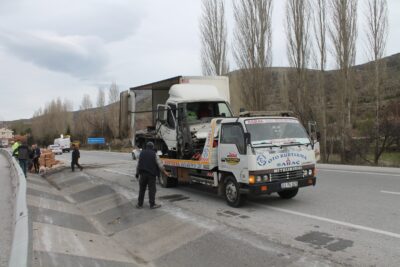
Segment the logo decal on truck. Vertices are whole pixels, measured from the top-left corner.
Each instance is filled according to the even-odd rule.
[[[303,161],[307,160],[307,156],[301,153],[294,152],[291,152],[287,153],[282,153],[277,155],[271,156],[273,157],[269,158],[268,163],[269,164],[277,160],[286,158],[289,159],[291,158],[291,161],[296,162],[300,161],[300,159],[305,160]],[[288,163],[284,162],[280,164],[286,164]]]
[[[261,154],[257,156],[257,164],[260,166],[265,166],[267,162],[267,160],[265,156]]]
[[[287,158],[287,160],[283,162],[279,163],[277,163],[277,166],[280,167],[285,167],[289,166],[300,165],[300,160],[292,160],[289,158]]]
[[[238,157],[236,153],[232,153],[232,152],[228,154],[225,159],[228,164],[232,165],[236,165],[240,162],[240,158]]]

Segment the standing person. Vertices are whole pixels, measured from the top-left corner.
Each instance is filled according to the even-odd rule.
[[[13,156],[15,156],[18,158],[20,166],[25,176],[26,179],[27,175],[27,167],[29,158],[30,150],[26,142],[24,142],[13,152]]]
[[[74,144],[72,146],[73,149],[72,154],[71,168],[73,172],[74,170],[75,165],[77,165],[80,169],[82,172],[83,168],[78,162],[80,157],[80,152],[78,147]]]
[[[35,145],[32,145],[29,150],[29,158],[27,166],[28,166],[28,172],[31,172],[32,169],[34,164],[33,162],[34,160],[34,151]]]
[[[38,147],[36,143],[33,147],[33,161],[35,172],[35,173],[39,173],[40,167],[39,159],[41,155],[41,151],[39,147]]]
[[[13,145],[12,146],[12,150],[13,156],[18,157],[18,148],[21,144],[19,140],[17,139]]]
[[[146,144],[146,147],[140,154],[137,166],[136,174],[136,178],[139,178],[140,192],[139,190],[138,202],[136,206],[139,209],[143,207],[143,203],[146,189],[148,185],[149,191],[149,198],[150,208],[153,209],[161,207],[161,205],[155,203],[156,185],[156,176],[159,176],[161,170],[167,177],[169,174],[165,169],[160,159],[154,150],[154,145],[151,141]]]

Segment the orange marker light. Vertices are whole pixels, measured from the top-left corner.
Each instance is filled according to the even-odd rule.
[[[249,178],[249,184],[254,184],[255,182],[255,176],[254,175],[250,175]]]
[[[267,191],[268,189],[269,188],[265,185],[263,186],[261,186],[261,191]]]

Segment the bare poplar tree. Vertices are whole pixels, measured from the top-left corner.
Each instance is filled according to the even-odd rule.
[[[95,120],[95,127],[94,132],[95,130],[96,134],[101,134],[101,136],[104,136],[105,124],[105,93],[103,89],[102,88],[98,88],[97,102],[97,106],[100,110],[100,112],[96,112],[94,115]]]
[[[202,42],[201,56],[203,75],[222,75],[228,73],[227,48],[227,27],[225,17],[225,7],[224,0],[202,0],[202,14],[200,22],[201,44]]]
[[[382,80],[385,70],[385,64],[382,59],[385,52],[388,29],[388,19],[387,0],[368,0],[367,9],[365,16],[367,28],[366,30],[367,36],[367,43],[369,59],[372,61],[371,75],[369,75],[371,82],[371,86],[374,92],[375,100],[375,130],[373,135],[375,140],[374,159],[374,163],[378,165],[379,158],[383,151],[384,145],[381,144],[380,121],[381,100]]]
[[[346,159],[346,148],[347,150],[350,143],[352,124],[352,112],[354,100],[354,74],[351,67],[354,66],[356,54],[357,24],[357,0],[331,0],[332,20],[330,24],[329,31],[334,49],[333,53],[339,70],[337,80],[337,110],[339,117],[339,126],[341,146],[341,160],[343,164]]]
[[[286,23],[287,45],[287,53],[290,65],[296,70],[296,78],[295,85],[291,87],[295,91],[296,99],[292,103],[304,122],[308,117],[310,110],[306,110],[308,105],[306,99],[307,94],[306,81],[307,69],[310,57],[310,46],[309,29],[311,18],[310,4],[308,0],[287,0],[286,5]]]
[[[258,110],[264,110],[267,104],[268,94],[268,90],[272,90],[268,77],[269,72],[268,67],[270,67],[272,62],[272,55],[271,51],[272,45],[272,28],[271,24],[273,4],[273,0],[239,0],[234,3],[234,17],[235,21],[234,40],[234,57],[239,70],[239,75],[240,87],[242,95],[247,107]]]
[[[117,82],[113,82],[110,86],[108,93],[108,103],[111,104],[119,101],[120,95],[119,89],[116,83]]]
[[[85,94],[82,99],[82,101],[80,107],[81,110],[85,110],[93,108],[93,105],[89,94]]]
[[[74,131],[76,136],[80,137],[82,142],[85,142],[87,137],[88,137],[94,124],[94,119],[92,118],[90,109],[92,109],[93,105],[89,94],[85,94],[82,99],[80,107],[81,113],[80,111],[76,119],[75,125],[75,129]]]
[[[320,115],[320,127],[322,131],[320,145],[321,143],[321,153],[322,159],[325,163],[327,160],[328,149],[327,142],[327,102],[326,97],[325,74],[327,58],[327,40],[326,36],[328,28],[327,17],[327,0],[313,0],[314,20],[314,32],[316,47],[316,65],[319,70],[318,77],[318,107]]]
[[[67,99],[63,102],[59,98],[53,100],[35,112],[33,116],[32,133],[34,137],[37,142],[43,145],[48,145],[53,143],[54,139],[67,132],[68,127],[72,124],[72,120],[70,112],[72,108],[70,103]]]
[[[289,81],[288,74],[286,70],[279,72],[279,89],[281,101],[281,105],[283,110],[288,110],[290,109],[289,96]]]
[[[101,88],[98,89],[97,102],[97,107],[104,107],[105,105],[105,94],[103,89]]]
[[[119,106],[117,102],[119,102],[119,89],[116,83],[114,81],[110,86],[108,95],[109,97],[109,105],[107,115],[106,114],[108,127],[111,132],[113,138],[117,138],[119,131]]]

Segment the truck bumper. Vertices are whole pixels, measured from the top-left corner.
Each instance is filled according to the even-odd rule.
[[[289,180],[285,180],[270,182],[262,183],[258,183],[254,185],[251,185],[243,184],[241,190],[240,188],[240,192],[243,194],[256,195],[269,194],[286,190],[309,186],[315,186],[316,184],[316,177],[311,177],[307,178]],[[293,182],[295,181],[299,182],[297,187],[287,188],[283,189],[281,185],[289,182]]]

